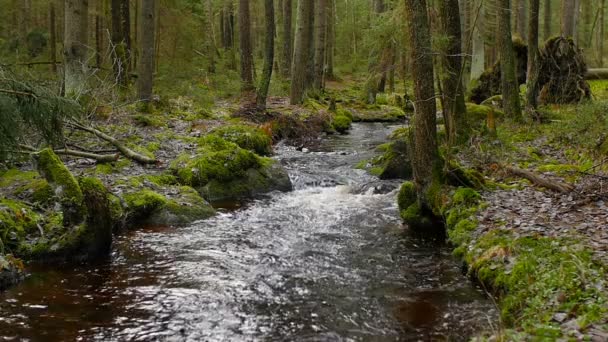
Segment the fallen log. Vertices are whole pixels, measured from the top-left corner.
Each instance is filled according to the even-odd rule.
[[[510,173],[514,175],[528,180],[535,185],[542,187],[562,193],[566,193],[570,192],[575,189],[571,184],[563,183],[558,181],[548,180],[530,171],[525,170],[513,167],[506,166],[508,167],[504,168]]]
[[[608,68],[598,68],[594,69],[588,69],[585,75],[585,79],[588,80],[601,80],[608,79]]]

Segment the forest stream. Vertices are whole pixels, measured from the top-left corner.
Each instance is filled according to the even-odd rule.
[[[180,229],[152,227],[123,234],[116,238],[111,258],[102,263],[85,266],[35,265],[29,268],[30,276],[22,283],[0,294],[0,340],[57,341],[61,340],[280,341],[356,341],[465,340],[482,330],[497,329],[497,313],[491,301],[462,274],[461,265],[451,254],[450,247],[408,234],[401,223],[395,199],[400,181],[382,181],[354,167],[359,161],[374,155],[376,146],[384,142],[396,125],[354,124],[350,134],[329,136],[313,151],[300,151],[288,146],[276,146],[276,157],[289,171],[295,190],[289,193],[274,193],[235,209],[225,209],[213,218]]]

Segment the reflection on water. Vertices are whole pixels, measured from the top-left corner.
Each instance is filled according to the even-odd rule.
[[[305,153],[281,145],[277,156],[289,171],[297,190],[290,193],[277,193],[247,204],[238,210],[224,212],[213,218],[185,228],[149,228],[118,237],[111,258],[94,266],[33,267],[31,276],[22,284],[0,295],[0,336],[5,339],[58,340],[163,340],[244,341],[267,340],[330,341],[465,340],[493,319],[495,314],[489,301],[460,274],[459,265],[450,255],[449,249],[407,234],[399,222],[395,199],[399,182],[380,181],[353,167],[360,159],[373,155],[373,148],[384,140],[392,127],[378,124],[356,124],[351,135],[328,138],[319,151]]]

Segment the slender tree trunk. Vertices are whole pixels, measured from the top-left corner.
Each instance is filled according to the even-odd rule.
[[[126,19],[123,17],[130,12],[125,11],[125,2],[127,2],[127,9],[128,7],[128,0],[112,0],[111,5],[112,26],[111,30],[113,49],[113,66],[116,82],[125,87],[128,83],[128,69],[129,40],[130,32],[125,30],[127,26],[124,22],[130,22],[130,19]]]
[[[155,6],[157,0],[141,0],[140,17],[140,33],[139,37],[140,51],[140,60],[138,64],[138,99],[144,102],[148,102],[152,99],[153,83],[153,76],[155,64],[155,30],[156,22],[155,18],[156,12]]]
[[[464,122],[466,111],[462,82],[462,60],[460,56],[462,55],[461,27],[458,0],[441,0],[439,4],[442,32],[449,40],[445,53],[442,57],[443,72],[441,75],[444,94],[444,102],[445,106],[443,110],[445,120],[448,142],[452,145],[456,143],[460,138],[465,136],[466,123]]]
[[[484,30],[485,14],[483,2],[485,0],[476,0],[474,8],[475,13],[473,14],[478,18],[472,28],[473,32],[472,37],[472,56],[471,65],[470,80],[475,80],[479,78],[485,69],[485,47]]]
[[[314,80],[315,60],[315,50],[314,23],[315,5],[315,1],[310,1],[312,2],[311,9],[309,14],[310,18],[310,24],[307,28],[307,44],[308,46],[306,50],[309,53],[307,61],[305,83],[305,89],[310,89],[313,85]]]
[[[131,27],[130,4],[130,0],[121,0],[121,26],[122,37],[124,41],[126,63],[127,75],[130,69],[131,52],[132,48],[131,39]]]
[[[315,7],[315,26],[314,30],[316,37],[315,41],[314,70],[313,88],[317,90],[321,90],[323,86],[324,76],[326,48],[326,37],[327,29],[326,20],[327,22],[326,11],[327,7],[326,0],[317,0]]]
[[[519,86],[516,77],[516,64],[511,34],[511,21],[510,0],[498,0],[498,35],[497,40],[500,53],[501,81],[503,100],[503,107],[506,115],[517,119],[521,118],[521,111],[519,95]]]
[[[78,95],[85,89],[88,70],[87,63],[88,33],[88,0],[65,0],[64,39],[64,91],[67,96],[73,96]]]
[[[269,87],[271,79],[274,60],[274,41],[275,31],[274,8],[273,0],[265,0],[265,18],[266,22],[265,43],[265,54],[263,72],[258,90],[256,102],[258,110],[265,110]]]
[[[31,20],[32,18],[31,0],[20,0],[19,5],[19,36],[20,44],[24,51],[26,51],[27,41],[26,42],[27,36],[31,29]]]
[[[296,29],[295,33],[294,54],[292,64],[291,80],[290,99],[290,103],[294,105],[302,103],[304,97],[306,81],[306,70],[311,48],[310,36],[313,7],[312,1],[298,1],[297,8]]]
[[[530,0],[530,11],[528,31],[529,32],[528,41],[528,53],[527,86],[527,91],[526,98],[527,96],[526,110],[528,117],[532,116],[537,107],[537,98],[539,90],[538,83],[539,69],[538,71],[539,47],[538,37],[539,27],[539,0]]]
[[[528,23],[527,18],[527,6],[526,4],[527,0],[516,0],[517,11],[516,20],[516,29],[517,35],[525,41],[526,41],[527,37],[526,32],[526,27]]]
[[[327,38],[326,61],[326,79],[330,79],[330,80],[335,78],[334,71],[334,60],[336,37],[336,33],[335,26],[336,28],[335,0],[327,0],[328,9],[327,24]]]
[[[597,48],[598,52],[598,67],[602,68],[604,65],[604,50],[605,28],[605,0],[601,0],[600,12],[599,19],[599,24]]]
[[[253,58],[251,40],[251,28],[250,17],[249,0],[239,0],[239,21],[240,41],[241,63],[241,73],[242,87],[243,91],[250,91],[254,89],[253,80]]]
[[[551,29],[552,23],[552,9],[551,3],[552,5],[552,0],[544,0],[544,40],[548,40],[552,35],[552,27]]]
[[[56,21],[55,4],[55,0],[51,0],[49,3],[49,25],[50,31],[49,29],[50,35],[50,59],[52,64],[51,67],[53,73],[57,73],[57,42]]]
[[[283,59],[282,76],[286,78],[290,77],[291,65],[293,52],[292,33],[292,0],[284,0],[283,3],[282,13],[283,21],[282,39],[283,45]]]
[[[576,22],[578,9],[577,6],[577,0],[562,0],[561,27],[561,35],[565,37],[569,37],[576,38]]]
[[[205,26],[211,30],[211,34],[207,40],[207,44],[206,48],[209,59],[208,71],[213,74],[216,72],[216,64],[215,59],[217,52],[216,37],[214,27],[214,22],[213,17],[214,19],[213,9],[211,0],[206,0],[206,7],[207,21]]]
[[[405,0],[410,48],[411,73],[414,86],[414,96],[415,108],[413,132],[413,143],[411,159],[412,163],[414,182],[419,203],[423,207],[430,208],[426,194],[428,190],[433,184],[435,172],[440,168],[439,161],[436,128],[436,107],[434,98],[435,94],[433,82],[433,54],[431,46],[431,36],[428,22],[426,0]]]

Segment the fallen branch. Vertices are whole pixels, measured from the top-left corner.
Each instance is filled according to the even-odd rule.
[[[27,92],[24,92],[7,89],[0,89],[0,93],[3,93],[11,95],[25,96],[32,97],[36,98],[37,96],[35,94]]]
[[[59,149],[53,151],[57,154],[60,154],[92,159],[100,163],[105,163],[114,162],[119,159],[119,154],[109,155],[105,155],[86,152],[69,149]]]
[[[71,122],[72,126],[78,129],[91,133],[115,146],[124,156],[141,164],[155,164],[158,162],[155,158],[151,158],[144,155],[138,153],[130,149],[124,145],[120,143],[117,139],[98,130],[92,127],[82,125],[77,123]]]
[[[573,191],[575,186],[557,181],[550,181],[532,172],[525,170],[517,168],[507,166],[505,169],[512,174],[526,179],[538,186],[544,187],[561,193],[565,193]]]

